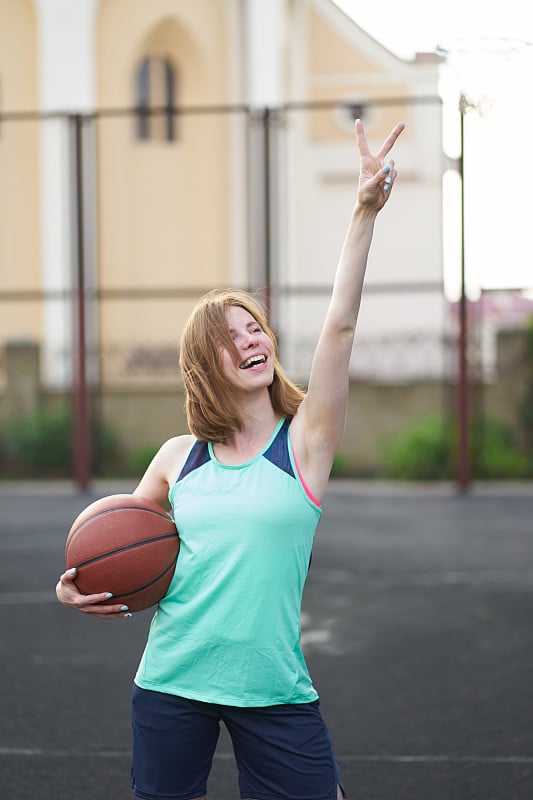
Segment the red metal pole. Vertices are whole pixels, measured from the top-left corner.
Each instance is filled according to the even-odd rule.
[[[264,225],[265,229],[264,234],[265,259],[264,272],[264,297],[267,313],[270,317],[272,310],[272,253],[271,198],[271,141],[270,137],[271,115],[271,110],[267,106],[263,111],[263,156],[264,160],[263,164],[264,170]]]
[[[73,306],[74,328],[74,409],[73,464],[75,482],[82,492],[89,487],[91,456],[89,395],[86,368],[86,330],[85,297],[84,231],[83,220],[83,154],[82,131],[83,119],[81,115],[73,115],[72,119],[74,151],[74,186],[76,217],[76,240]]]

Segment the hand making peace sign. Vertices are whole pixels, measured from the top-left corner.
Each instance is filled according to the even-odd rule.
[[[385,163],[385,158],[404,129],[406,124],[402,122],[397,124],[384,142],[376,155],[372,155],[369,150],[363,125],[360,119],[355,121],[355,129],[360,157],[360,173],[358,193],[358,201],[360,205],[377,212],[383,207],[389,196],[397,174],[394,161],[390,160]]]

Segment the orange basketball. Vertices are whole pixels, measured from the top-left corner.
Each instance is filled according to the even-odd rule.
[[[127,605],[130,611],[140,611],[158,603],[165,594],[172,578],[179,551],[179,536],[173,520],[166,510],[150,499],[130,494],[115,494],[95,501],[82,511],[71,526],[66,542],[65,555],[67,569],[76,568],[75,584],[83,595],[110,591],[114,596],[105,602],[109,604],[121,603]]]

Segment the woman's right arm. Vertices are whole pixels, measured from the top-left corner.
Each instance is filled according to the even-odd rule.
[[[194,437],[187,435],[172,438],[164,443],[151,462],[133,494],[149,498],[168,510],[170,506],[168,498],[169,489],[178,473],[194,441]],[[110,599],[110,593],[106,592],[90,595],[86,595],[79,592],[75,583],[76,571],[69,570],[61,575],[56,586],[56,596],[62,604],[80,612],[103,619],[114,619],[129,616],[128,609],[122,604],[103,604],[105,600]]]
[[[74,569],[66,572],[61,575],[56,586],[56,594],[57,598],[62,604],[80,612],[103,619],[113,619],[131,616],[128,611],[127,607],[120,603],[114,604],[103,604],[105,600],[109,599],[112,595],[106,592],[90,595],[81,594],[78,590],[75,584],[76,570]]]

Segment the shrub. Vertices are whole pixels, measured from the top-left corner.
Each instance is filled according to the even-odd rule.
[[[43,472],[64,473],[70,461],[71,445],[71,437],[70,424],[67,420],[67,415],[62,411],[52,411],[40,410],[29,419],[8,424],[5,429],[4,434],[7,447],[8,464],[12,464],[16,471],[28,471],[33,474]]]
[[[450,422],[434,417],[425,419],[406,429],[394,440],[385,453],[384,464],[386,476],[394,479],[413,480],[439,480],[453,478],[455,470],[457,436]],[[473,477],[483,479],[514,479],[528,476],[529,467],[527,458],[516,446],[509,428],[502,422],[490,419],[484,419],[472,425],[470,445]]]
[[[507,426],[499,421],[486,418],[473,426],[472,436],[473,472],[475,477],[489,479],[516,479],[526,477],[528,472],[528,463],[525,454],[519,451],[514,442],[511,432]]]
[[[0,431],[0,456],[4,475],[42,477],[47,476],[70,476],[72,471],[73,422],[71,413],[63,409],[57,410],[41,409],[28,419],[6,424]],[[102,464],[114,459],[117,449],[116,436],[97,420],[93,420],[93,424],[91,437],[93,470],[101,469]]]
[[[450,425],[441,419],[431,417],[423,420],[408,428],[404,429],[386,450],[384,467],[386,476],[395,479],[420,480],[433,480],[446,479],[452,477],[453,450],[452,443],[453,439]]]
[[[345,453],[337,452],[334,457],[331,472],[331,477],[346,477],[351,475],[353,470],[349,457]]]
[[[159,445],[148,444],[140,447],[129,455],[127,459],[127,465],[128,473],[140,477],[144,472],[159,449]]]

